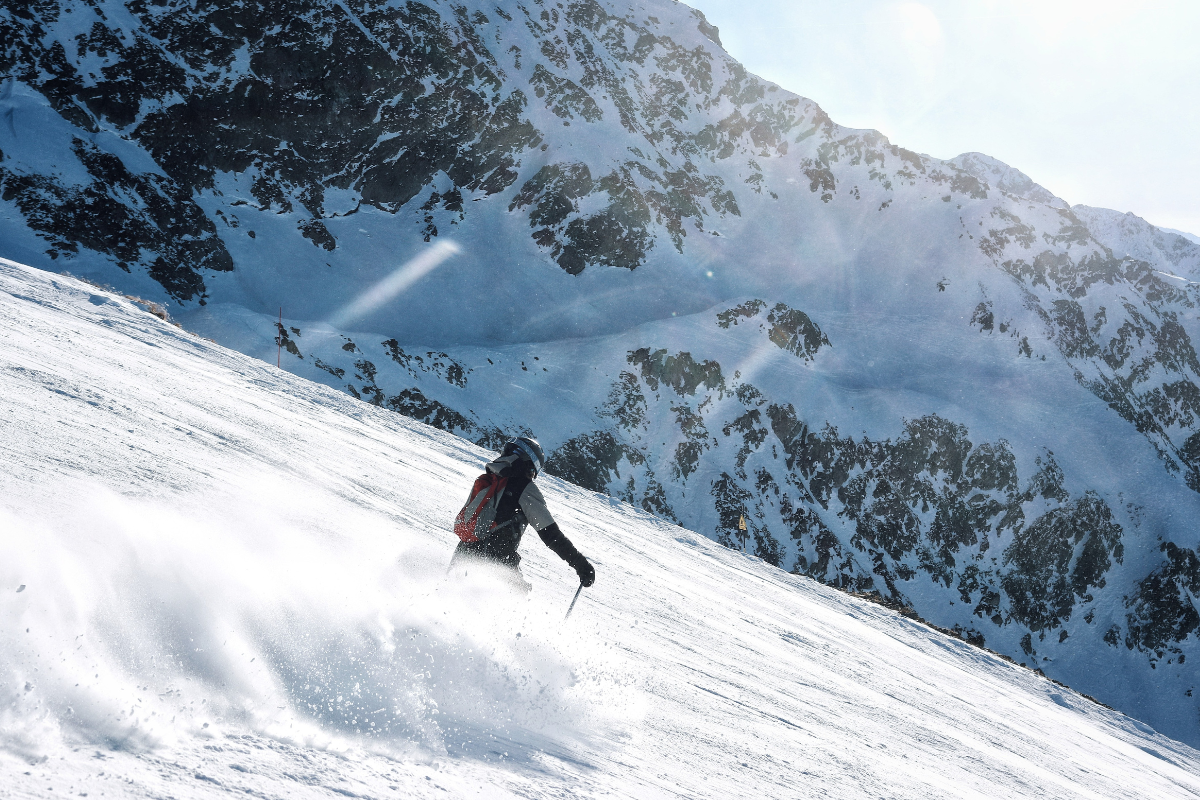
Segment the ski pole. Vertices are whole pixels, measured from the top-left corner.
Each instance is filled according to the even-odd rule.
[[[583,585],[581,582],[576,592],[572,601],[564,617],[564,621],[568,618],[582,591]]]

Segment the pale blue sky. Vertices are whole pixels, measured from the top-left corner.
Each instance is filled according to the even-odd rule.
[[[719,27],[725,48],[755,73],[819,103],[841,125],[882,130],[896,144],[945,159],[966,151],[982,151],[1016,167],[1067,201],[1131,211],[1158,225],[1200,233],[1200,0],[927,0],[920,2],[884,0],[686,0]]]

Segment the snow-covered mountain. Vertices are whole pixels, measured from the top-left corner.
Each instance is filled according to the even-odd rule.
[[[885,609],[729,549],[632,507],[550,477],[542,481],[552,512],[598,569],[598,580],[564,622],[574,583],[571,571],[531,536],[522,566],[534,590],[518,597],[486,573],[446,576],[452,514],[488,453],[461,439],[288,374],[171,326],[124,298],[60,276],[0,261],[0,753],[0,797],[359,797],[1020,798],[1195,797],[1200,791],[1200,753],[1032,672]]]
[[[815,103],[751,76],[721,49],[718,32],[689,7],[664,0],[509,4],[324,1],[214,5],[67,0],[0,9],[6,79],[0,95],[0,239],[5,255],[44,268],[73,272],[170,306],[186,328],[301,375],[489,446],[518,430],[534,431],[552,451],[554,473],[732,545],[745,513],[748,549],[776,566],[844,588],[876,592],[1192,743],[1200,743],[1196,593],[1200,591],[1200,361],[1197,357],[1200,245],[1129,215],[1067,204],[1015,169],[974,152],[945,161],[903,150],[878,133],[840,128]]]

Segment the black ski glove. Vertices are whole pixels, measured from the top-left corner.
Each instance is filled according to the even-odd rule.
[[[594,568],[582,554],[576,553],[576,559],[570,565],[574,568],[578,575],[582,586],[589,587],[593,585],[595,581],[595,572]]]
[[[576,571],[583,587],[590,587],[595,582],[595,570],[585,557],[580,554],[555,523],[538,532],[540,537],[547,547],[554,552]]]

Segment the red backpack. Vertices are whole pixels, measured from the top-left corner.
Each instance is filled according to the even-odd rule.
[[[486,539],[496,527],[495,518],[508,479],[491,473],[485,473],[475,481],[467,502],[457,515],[454,522],[454,531],[463,543],[473,543]]]

